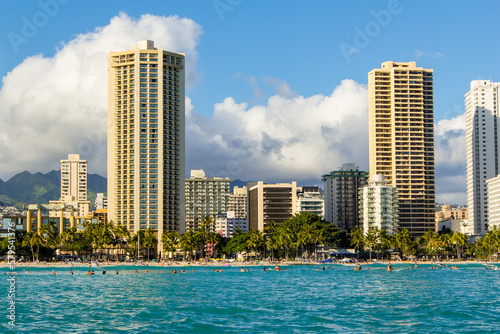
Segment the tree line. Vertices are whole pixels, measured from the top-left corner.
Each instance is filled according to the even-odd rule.
[[[359,256],[368,257],[389,258],[395,251],[403,257],[413,256],[468,257],[490,259],[500,251],[500,228],[494,227],[475,243],[469,243],[467,235],[446,230],[438,232],[430,230],[416,240],[412,239],[407,229],[403,229],[393,236],[382,230],[373,229],[364,234],[360,227],[355,227],[348,233],[325,221],[318,215],[302,211],[279,224],[272,222],[265,226],[263,231],[251,229],[246,233],[238,229],[231,238],[225,238],[216,232],[213,220],[208,217],[201,222],[197,231],[191,231],[181,234],[175,231],[165,231],[160,237],[162,249],[156,249],[158,234],[150,228],[134,234],[124,224],[111,222],[84,223],[83,229],[69,228],[59,233],[55,222],[51,221],[46,225],[42,225],[40,231],[16,233],[16,254],[28,257],[32,260],[51,259],[58,249],[61,253],[69,253],[80,258],[121,260],[127,257],[131,259],[150,259],[159,256],[168,259],[182,258],[192,260],[209,257],[215,258],[224,256],[228,258],[241,254],[248,258],[295,259],[318,259],[318,248],[327,249],[334,247],[346,248],[353,247]],[[0,243],[0,254],[5,254],[10,243],[7,238]],[[328,257],[329,253],[323,253],[320,257]]]

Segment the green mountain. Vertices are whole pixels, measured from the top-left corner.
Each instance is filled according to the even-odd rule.
[[[0,202],[4,205],[13,205],[19,207],[25,204],[47,204],[51,200],[58,200],[60,197],[60,171],[54,170],[45,174],[39,173],[32,174],[26,171],[17,174],[5,182],[0,179]],[[97,193],[101,192],[106,193],[107,179],[97,174],[88,174],[87,178],[88,188],[88,200],[90,200],[92,207]]]

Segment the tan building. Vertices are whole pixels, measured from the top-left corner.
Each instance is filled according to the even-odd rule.
[[[229,196],[228,200],[227,211],[230,212],[234,212],[234,218],[242,218],[247,219],[247,209],[248,205],[247,192],[247,187],[238,188],[236,185],[233,189],[233,193]]]
[[[296,214],[297,210],[297,189],[296,182],[289,183],[265,184],[261,181],[257,182],[250,182],[247,184],[248,190],[248,216],[249,228],[263,231],[266,226],[272,221],[280,223]]]
[[[434,229],[435,221],[435,179],[434,146],[433,91],[433,70],[416,67],[416,62],[395,62],[389,61],[383,63],[380,69],[375,69],[368,73],[369,99],[369,145],[370,175],[383,174],[390,185],[397,187],[399,198],[399,229],[407,228],[412,237],[422,236],[428,229]]]
[[[55,205],[69,206],[73,207],[77,210],[76,214],[81,217],[86,216],[90,213],[90,201],[87,201],[87,160],[81,160],[79,154],[69,154],[68,159],[60,160],[61,168],[61,196],[59,200],[53,200],[48,203]]]
[[[202,221],[207,217],[211,218],[214,222],[218,218],[225,218],[227,214],[227,209],[228,199],[230,195],[230,187],[231,179],[225,178],[215,177],[211,179],[207,178],[203,170],[192,170],[190,178],[185,180],[186,206],[186,230],[190,230],[197,231]]]
[[[184,232],[185,228],[185,166],[185,110],[184,106],[185,92],[184,55],[170,52],[155,47],[153,41],[143,40],[127,51],[110,52],[108,58],[108,219],[123,223],[132,231],[137,232],[150,227],[160,235],[167,230]]]

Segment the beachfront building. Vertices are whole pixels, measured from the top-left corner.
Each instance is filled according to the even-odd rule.
[[[385,230],[389,235],[393,235],[397,233],[398,225],[398,192],[396,187],[390,186],[383,175],[374,175],[365,187],[363,187],[360,193],[361,202],[360,205],[360,216],[362,216],[363,222],[363,231],[365,235],[371,230]]]
[[[291,217],[296,213],[297,191],[296,182],[286,183],[268,184],[261,181],[257,182],[251,182],[247,183],[248,193],[248,216],[249,228],[262,231],[272,220],[278,224]]]
[[[334,223],[342,230],[348,231],[357,226],[361,227],[361,220],[359,214],[359,191],[366,185],[368,178],[368,171],[360,171],[358,166],[353,163],[345,163],[337,171],[333,171],[327,174],[321,176],[324,183],[325,220],[329,222]]]
[[[104,195],[104,193],[98,193],[97,192],[96,197],[94,204],[96,210],[98,210],[107,209],[107,205],[108,203],[107,199]]]
[[[150,228],[156,232],[160,241],[163,231],[177,231],[181,233],[185,231],[185,82],[185,55],[163,50],[155,46],[153,41],[143,40],[127,51],[109,52],[108,60],[108,219],[125,224],[133,233]]]
[[[500,172],[499,168],[500,156],[500,127],[498,90],[500,83],[495,83],[488,80],[473,80],[469,92],[465,94],[466,134],[467,191],[468,216],[470,235],[482,235],[487,233],[489,222],[487,184],[486,180],[496,177]]]
[[[81,160],[79,154],[69,154],[67,159],[60,160],[61,170],[61,194],[59,200],[53,200],[49,201],[49,204],[64,206],[71,206],[75,208],[78,216],[87,216],[90,212],[90,201],[87,201],[87,160]]]
[[[496,177],[486,180],[487,192],[488,219],[488,229],[491,229],[496,226],[500,229],[500,175],[496,176]]]
[[[371,70],[368,75],[369,109],[369,153],[370,175],[384,175],[389,184],[398,189],[399,205],[399,229],[407,228],[412,237],[418,237],[422,235],[429,229],[434,229],[435,221],[435,179],[434,146],[433,91],[433,70],[417,67],[415,62],[395,62],[390,61],[382,63],[381,68]]]
[[[247,188],[246,186],[242,187],[234,186],[232,194],[228,197],[227,211],[230,212],[230,211],[234,212],[234,218],[242,218],[247,219],[247,209],[248,205]]]
[[[216,177],[208,179],[203,170],[191,170],[191,174],[190,178],[185,180],[186,208],[186,230],[197,231],[202,221],[208,217],[214,221],[219,218],[225,218],[227,214],[228,199],[230,195],[230,185],[231,181],[228,177],[224,178]]]
[[[306,186],[302,187],[297,187],[297,213],[302,212],[308,212],[316,214],[322,217],[325,215],[325,211],[324,200],[321,195],[318,186]]]
[[[238,229],[242,232],[248,232],[248,225],[247,218],[238,217],[234,211],[228,211],[226,218],[217,218],[215,221],[215,228],[216,232],[221,234],[224,237],[228,238],[233,237]]]

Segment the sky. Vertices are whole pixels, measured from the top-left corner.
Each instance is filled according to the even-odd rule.
[[[149,39],[165,50],[186,53],[186,175],[193,169],[204,169],[209,177],[224,176],[247,181],[284,182],[296,181],[301,185],[322,185],[321,176],[339,168],[343,163],[354,162],[363,170],[368,170],[368,110],[367,73],[385,61],[416,61],[418,66],[434,70],[436,177],[437,203],[466,204],[464,95],[469,89],[471,80],[498,78],[500,20],[496,19],[500,3],[489,1],[434,1],[430,0],[348,1],[241,0],[125,1],[40,0],[19,2],[0,1],[0,47],[2,51],[0,62],[0,177],[4,181],[21,171],[44,172],[59,168],[59,161],[76,152],[89,161],[89,172],[106,176],[107,56],[109,51],[127,50],[139,40]]]

